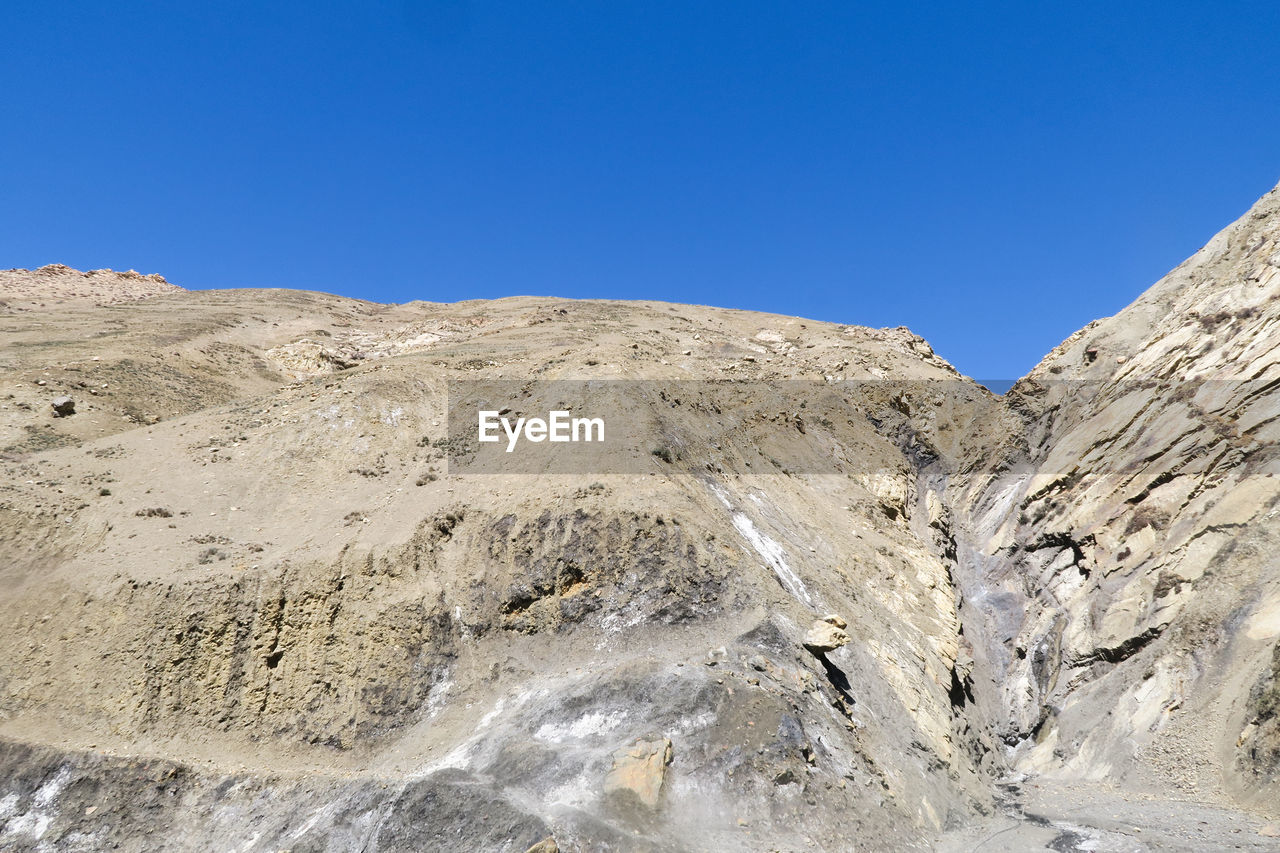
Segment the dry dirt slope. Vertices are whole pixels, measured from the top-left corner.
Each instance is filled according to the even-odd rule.
[[[1191,849],[1211,845],[1268,849],[1275,812],[1277,585],[1270,504],[1277,234],[1275,193],[1132,308],[1070,340],[1002,401],[961,377],[912,334],[689,306],[529,299],[387,306],[287,290],[133,293],[128,303],[75,295],[41,305],[10,295],[0,321],[0,525],[8,632],[0,642],[0,844],[17,849],[524,850],[549,837],[563,850],[805,850],[970,848]],[[630,474],[461,475],[447,465],[446,383],[455,379],[611,381],[634,421],[652,425],[677,453],[633,459]],[[850,642],[821,657],[801,645],[809,626],[830,612],[842,616]],[[733,377],[751,405],[730,412],[702,380]],[[53,418],[51,398],[71,394],[77,414]],[[37,273],[9,272],[5,287],[38,283]]]
[[[56,752],[12,754],[32,784],[12,805],[12,838],[30,844],[137,844],[139,828],[183,827],[192,849],[252,837],[226,825],[249,810],[264,846],[408,849],[455,839],[459,849],[521,849],[551,834],[567,849],[832,847],[901,827],[904,844],[989,803],[975,734],[952,711],[960,635],[942,544],[926,521],[914,525],[914,474],[896,438],[911,418],[900,392],[875,385],[861,392],[884,432],[841,400],[806,408],[802,432],[795,398],[777,392],[716,460],[646,458],[644,475],[455,478],[443,466],[445,377],[642,378],[633,410],[663,410],[691,435],[706,420],[675,401],[695,379],[738,373],[767,395],[779,379],[848,376],[912,377],[929,397],[915,430],[946,444],[960,434],[948,394],[990,402],[911,335],[677,306],[516,300],[448,306],[373,307],[309,294],[235,292],[165,295],[107,312],[75,304],[39,321],[74,331],[62,347],[11,346],[15,436],[39,428],[50,450],[10,449],[4,497],[5,541],[13,543],[6,614],[19,625],[3,667],[5,731],[14,741],[102,756],[147,755],[173,762],[171,825],[132,805],[131,765],[109,761],[83,772]],[[655,805],[605,791],[615,754],[640,738],[673,744]],[[842,613],[858,642],[832,655],[831,672],[797,640],[826,611]],[[190,414],[153,411],[140,427],[119,413],[137,393],[174,399],[217,392]],[[113,392],[70,418],[50,418],[38,401],[80,386]],[[163,365],[165,375],[98,382],[123,363]],[[219,341],[233,342],[245,370],[218,367]],[[121,803],[79,804],[119,785]],[[161,351],[145,335],[167,329]]]

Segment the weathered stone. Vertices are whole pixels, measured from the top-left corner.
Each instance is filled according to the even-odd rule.
[[[559,847],[553,837],[548,837],[528,848],[525,853],[559,853]]]
[[[802,642],[804,647],[815,654],[824,654],[846,645],[849,641],[849,636],[843,628],[825,620],[816,620],[806,634]]]
[[[75,414],[75,404],[73,398],[66,396],[60,396],[51,401],[51,405],[55,417],[65,417]]]
[[[613,758],[613,765],[605,780],[604,787],[606,794],[633,797],[646,807],[652,809],[657,807],[667,768],[672,759],[672,745],[670,739],[662,738],[655,740],[637,740],[634,744],[615,751]]]

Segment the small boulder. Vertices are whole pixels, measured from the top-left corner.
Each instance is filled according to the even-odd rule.
[[[814,621],[802,641],[803,646],[815,655],[822,655],[846,645],[849,641],[849,637],[843,627],[825,619]]]
[[[548,837],[530,847],[525,853],[559,853],[559,847],[553,837]]]
[[[75,404],[73,399],[68,396],[61,396],[51,400],[51,405],[55,417],[66,417],[75,414]]]
[[[627,798],[633,798],[650,810],[657,807],[667,767],[672,759],[672,744],[668,738],[652,740],[637,740],[634,744],[615,751],[613,758],[613,765],[605,779],[604,788],[606,795],[621,795]]]

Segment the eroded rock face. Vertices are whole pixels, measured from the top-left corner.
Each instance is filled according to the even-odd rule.
[[[1280,642],[1272,651],[1270,664],[1250,691],[1245,714],[1246,723],[1236,743],[1238,762],[1243,771],[1261,779],[1273,779],[1280,775]]]
[[[0,541],[3,545],[0,668],[0,845],[25,848],[411,850],[625,850],[918,849],[951,840],[1002,808],[1025,773],[1043,799],[1102,779],[1146,795],[1275,812],[1277,785],[1276,673],[1280,622],[1277,331],[1280,326],[1280,198],[1274,193],[1131,307],[1074,335],[1001,400],[961,377],[907,330],[873,330],[704,308],[526,299],[455,305],[379,306],[315,294],[255,291],[185,293],[133,278],[160,294],[108,312],[81,298],[13,311],[0,388],[16,402],[0,416]],[[447,381],[469,379],[641,379],[620,406],[663,425],[663,448],[634,473],[529,476],[451,473]],[[687,380],[740,376],[751,407],[730,412]],[[73,391],[84,405],[75,418],[48,418],[50,394]],[[1138,844],[1138,835],[1111,824],[1089,843]],[[49,319],[68,331],[66,342],[31,348]],[[1047,845],[1094,831],[1072,823]],[[775,389],[798,381],[815,383],[799,397]],[[1224,822],[1253,828],[1242,811]]]
[[[20,323],[2,355],[17,365],[0,383],[33,406],[64,386],[100,392],[77,418],[35,423],[34,409],[8,409],[0,536],[7,548],[0,616],[18,629],[0,640],[0,732],[10,745],[57,744],[32,763],[11,819],[22,830],[36,793],[67,766],[66,791],[127,789],[112,756],[143,754],[179,769],[172,795],[222,788],[153,828],[171,849],[243,846],[247,812],[262,843],[282,849],[396,849],[446,837],[460,849],[526,849],[550,836],[564,850],[847,846],[849,838],[898,838],[905,847],[990,801],[981,763],[949,695],[961,632],[944,552],[914,529],[915,471],[901,444],[924,457],[959,433],[936,380],[995,405],[902,330],[879,331],[664,306],[522,300],[461,306],[376,306],[314,294],[241,291],[147,299],[109,316],[82,302],[48,308],[69,331],[66,347],[27,347]],[[621,407],[670,426],[671,462],[644,453],[641,472],[583,477],[450,476],[445,381],[473,377],[640,378]],[[82,835],[112,843],[105,810],[58,793],[37,814],[49,819],[40,843],[65,845]],[[659,736],[676,745],[661,778],[606,788],[617,750]],[[836,647],[820,662],[801,645],[808,625],[833,609],[877,642]],[[718,398],[686,380],[719,378],[729,368],[749,379],[742,421],[714,416]],[[824,374],[866,379],[890,374],[918,384],[908,393],[872,382],[798,397],[773,385]],[[280,361],[301,340],[337,353],[366,352],[311,382],[294,382],[306,364]],[[160,327],[165,359],[150,357]],[[759,342],[761,327],[783,337]]]
[[[987,709],[1019,768],[1076,779],[1123,779],[1130,785],[1170,785],[1190,796],[1215,797],[1225,788],[1249,800],[1275,785],[1268,769],[1251,765],[1262,730],[1256,705],[1242,715],[1241,706],[1264,674],[1280,627],[1276,554],[1280,530],[1274,519],[1278,500],[1276,325],[1280,291],[1280,193],[1274,192],[1119,315],[1093,323],[1063,344],[1006,395],[1021,424],[990,466],[951,483],[951,505],[963,513],[958,580],[965,597],[985,604],[965,610],[966,634],[978,648],[981,695],[1000,697]],[[1245,774],[1235,770],[1237,749]]]

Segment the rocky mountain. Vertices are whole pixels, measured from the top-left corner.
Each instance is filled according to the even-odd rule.
[[[4,546],[0,673],[0,847],[22,850],[423,850],[1276,849],[1280,811],[1280,572],[1275,559],[1275,440],[1280,193],[1275,192],[1128,308],[1075,334],[1002,398],[960,375],[913,334],[688,305],[535,299],[389,305],[280,289],[185,292],[151,276],[49,269],[0,273],[0,541]],[[554,457],[482,470],[458,414],[468,393],[514,415],[595,406],[630,442],[565,468]]]
[[[974,476],[955,482],[954,506],[966,518],[959,571],[966,628],[979,635],[988,719],[1010,751],[1013,768],[1046,779],[1089,781],[1202,803],[1234,804],[1272,810],[1280,799],[1276,781],[1280,725],[1275,708],[1280,611],[1276,550],[1278,377],[1276,322],[1280,308],[1280,193],[1276,190],[1117,316],[1092,323],[1058,347],[1006,396],[1022,427],[998,447],[988,446],[993,459]]]

